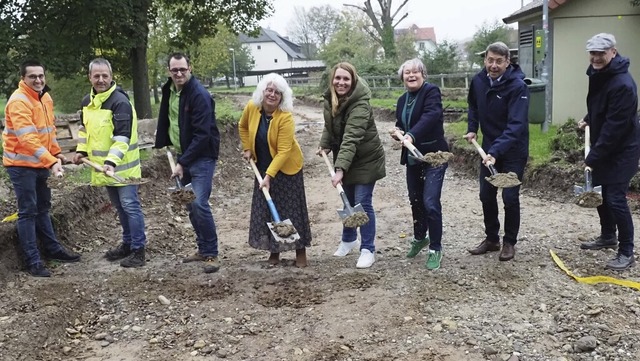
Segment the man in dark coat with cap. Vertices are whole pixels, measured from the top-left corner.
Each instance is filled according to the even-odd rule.
[[[633,250],[634,227],[631,213],[627,203],[626,195],[631,179],[637,171],[640,157],[640,127],[637,114],[638,106],[637,86],[628,71],[630,63],[629,59],[621,56],[617,51],[615,38],[612,34],[600,33],[588,40],[586,49],[589,54],[590,64],[586,72],[589,78],[587,101],[588,114],[579,123],[580,128],[590,125],[590,143],[591,149],[585,160],[585,166],[593,168],[593,184],[602,186],[603,203],[597,209],[601,226],[600,235],[587,242],[581,244],[582,249],[597,250],[607,248],[618,249],[616,257],[608,262],[605,269],[624,270],[635,265]]]

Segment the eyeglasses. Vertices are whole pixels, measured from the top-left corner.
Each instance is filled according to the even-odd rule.
[[[169,70],[172,74],[177,75],[180,73],[184,74],[188,72],[190,70],[187,68],[171,68],[173,69],[169,69]]]
[[[270,88],[266,88],[265,91],[266,94],[273,94],[277,96],[282,96],[282,92],[281,92],[276,89]]]
[[[32,75],[27,75],[26,77],[31,80],[35,80],[37,79],[42,80],[46,77],[45,76],[44,74],[40,74],[36,75],[37,74],[30,74]]]
[[[491,65],[496,64],[494,65],[500,66],[506,63],[507,61],[507,59],[501,58],[496,59],[490,58],[486,58],[485,61],[486,64]]]

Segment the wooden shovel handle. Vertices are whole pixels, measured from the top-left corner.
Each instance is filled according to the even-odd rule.
[[[84,163],[92,167],[96,170],[100,172],[103,172],[103,167],[98,164],[91,161],[88,158],[84,157],[80,160]],[[121,183],[125,183],[125,179],[117,175],[113,172],[106,172],[105,174],[110,177]]]
[[[587,124],[584,129],[585,131],[585,146],[584,155],[585,159],[586,159],[590,151],[590,128]]]
[[[321,149],[321,154],[329,170],[331,177],[335,176],[335,174],[336,174],[333,166],[328,158],[327,154],[322,150]],[[342,193],[344,192],[343,188],[341,183],[338,183],[336,187],[339,192]]]
[[[477,142],[473,137],[471,141],[473,145],[474,145],[478,152],[481,156],[483,160],[483,161],[487,159],[487,154]],[[486,167],[491,171],[489,172],[493,175],[497,174],[497,170],[495,168],[493,163],[490,162],[486,164]]]
[[[401,141],[402,145],[406,147],[413,155],[414,157],[418,158],[422,158],[423,156],[414,145],[410,142],[409,142],[404,139],[404,135],[399,131],[401,130],[396,129],[395,132],[396,137]]]
[[[176,168],[176,164],[174,160],[173,156],[170,150],[168,148],[167,151],[167,155],[171,170],[172,174],[174,173]]]
[[[478,152],[481,156],[483,160],[486,160],[487,156],[486,152],[482,149],[482,147],[478,144],[476,140],[472,138],[471,141],[473,145],[474,145]]]
[[[259,183],[259,184],[262,183],[263,179],[256,165],[254,160],[251,157],[249,160],[250,164]],[[263,186],[262,191],[268,201],[272,200],[269,192],[267,188],[266,190]]]

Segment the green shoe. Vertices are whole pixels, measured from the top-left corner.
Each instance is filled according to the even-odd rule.
[[[414,238],[412,242],[411,243],[411,248],[407,254],[406,257],[408,258],[412,258],[416,257],[421,250],[429,245],[430,241],[428,236],[422,240],[418,240]]]
[[[441,260],[443,256],[442,251],[440,251],[430,250],[429,253],[428,258],[425,265],[427,269],[432,270],[436,270],[440,268]]]

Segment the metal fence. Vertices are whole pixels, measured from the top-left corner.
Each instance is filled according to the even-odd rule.
[[[435,75],[431,74],[427,75],[427,81],[437,85],[442,89],[451,88],[464,89],[468,89],[470,81],[476,73],[466,72],[464,73],[442,74]],[[386,76],[361,76],[368,82],[370,89],[395,89],[400,90],[404,89],[404,85],[397,75],[388,75]],[[291,87],[319,87],[322,81],[322,77],[308,77],[306,78],[286,78]]]

